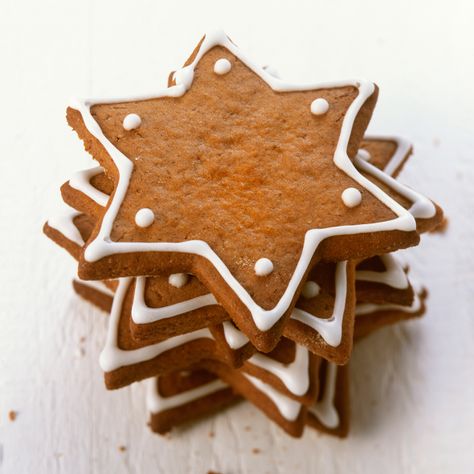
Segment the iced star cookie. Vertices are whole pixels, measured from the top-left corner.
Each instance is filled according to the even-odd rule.
[[[87,279],[99,279],[130,275],[161,273],[193,273],[207,286],[239,326],[261,350],[269,350],[274,347],[309,270],[320,259],[342,260],[373,255],[417,244],[416,221],[385,192],[366,178],[367,164],[355,162],[355,156],[375,103],[376,89],[372,83],[353,81],[297,86],[284,83],[257,66],[223,35],[206,35],[185,67],[174,74],[175,85],[144,99],[85,101],[76,103],[68,111],[68,121],[113,181],[115,193],[81,258],[80,275]],[[226,58],[233,67],[225,74],[215,73],[215,63]]]

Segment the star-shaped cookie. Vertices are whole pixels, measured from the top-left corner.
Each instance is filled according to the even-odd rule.
[[[292,85],[275,78],[251,61],[223,34],[206,35],[185,66],[173,75],[175,85],[146,97],[115,100],[91,100],[78,102],[68,110],[68,120],[114,183],[114,193],[81,258],[80,275],[87,279],[99,279],[130,275],[188,272],[196,275],[212,292],[244,332],[250,335],[261,350],[269,350],[274,346],[296,300],[307,273],[319,259],[341,260],[370,256],[417,244],[416,220],[386,192],[366,177],[372,173],[362,161],[357,164],[356,153],[375,104],[377,92],[373,83],[358,80],[323,84]]]

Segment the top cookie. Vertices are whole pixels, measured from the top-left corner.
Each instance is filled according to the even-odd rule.
[[[259,330],[268,330],[289,314],[308,271],[321,258],[336,260],[366,257],[417,244],[419,239],[414,217],[383,191],[359,172],[353,162],[376,101],[376,88],[372,83],[357,81],[304,85],[291,85],[273,77],[246,57],[224,34],[206,35],[184,67],[173,75],[176,84],[149,97],[115,100],[81,101],[68,110],[68,121],[114,182],[114,194],[81,259],[80,276],[90,280],[132,275],[185,272],[194,272],[231,314],[251,315]]]

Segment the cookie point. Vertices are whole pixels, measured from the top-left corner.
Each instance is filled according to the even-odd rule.
[[[128,131],[138,128],[141,124],[142,123],[141,118],[138,114],[133,113],[129,113],[131,114],[126,115],[123,121],[123,128]]]
[[[154,222],[155,216],[152,210],[148,208],[143,208],[138,211],[137,212],[135,216],[135,222],[137,226],[144,228],[148,227]]]
[[[178,273],[174,274],[171,274],[168,279],[169,284],[174,287],[179,288],[183,287],[188,281],[189,277],[186,273]]]
[[[320,290],[320,286],[314,281],[308,281],[303,285],[302,292],[302,296],[307,299],[310,299],[315,297],[319,294]]]
[[[214,68],[214,72],[219,75],[224,75],[228,73],[231,70],[232,66],[231,62],[227,59],[225,58],[221,58],[215,62]]]
[[[323,98],[316,98],[311,104],[311,113],[314,115],[321,115],[325,114],[328,110],[329,108],[329,104],[327,100]]]
[[[272,261],[267,258],[260,258],[255,264],[254,270],[255,269],[256,276],[266,276],[273,272],[274,267]]]
[[[361,193],[358,189],[351,187],[350,188],[346,188],[341,194],[341,198],[343,202],[347,207],[352,208],[358,206],[361,202],[362,198],[362,194]]]

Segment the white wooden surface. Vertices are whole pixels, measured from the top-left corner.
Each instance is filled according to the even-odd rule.
[[[474,325],[473,306],[474,177],[473,10],[472,1],[370,1],[214,2],[201,0],[194,2],[120,1],[2,0],[0,7],[0,80],[1,84],[0,137],[1,254],[0,409],[0,473],[204,473],[211,469],[225,473],[346,472],[465,473],[474,471]],[[421,247],[411,253],[416,272],[430,287],[429,314],[424,320],[381,332],[356,348],[352,364],[353,418],[351,437],[343,442],[308,431],[301,440],[292,440],[265,420],[255,409],[245,404],[168,438],[152,436],[145,425],[144,393],[141,385],[108,394],[104,389],[97,360],[105,332],[105,317],[73,295],[69,280],[75,268],[71,260],[41,235],[41,223],[58,208],[59,186],[75,170],[85,168],[90,162],[63,118],[69,96],[111,95],[152,90],[164,83],[168,71],[181,64],[206,29],[221,26],[254,57],[277,68],[282,76],[295,80],[368,76],[381,86],[380,101],[369,131],[405,135],[414,141],[417,153],[402,176],[404,180],[438,199],[451,218],[447,235],[426,236]],[[8,410],[18,411],[16,422],[8,421]]]

